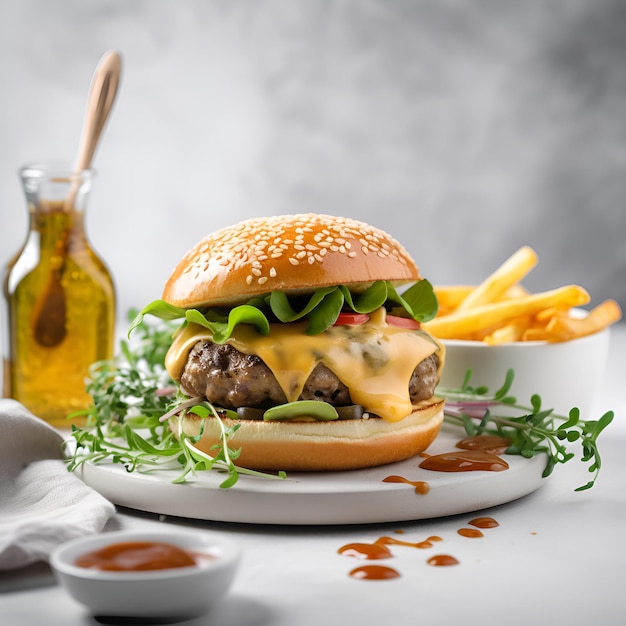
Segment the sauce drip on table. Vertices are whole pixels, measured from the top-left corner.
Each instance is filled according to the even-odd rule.
[[[456,565],[460,562],[454,557],[449,555],[443,554],[433,556],[427,560],[427,564],[434,566],[447,566]]]
[[[475,528],[461,528],[456,532],[460,535],[469,538],[479,538],[485,535],[479,530]]]
[[[405,541],[388,536],[383,536],[371,543],[350,543],[345,545],[338,549],[338,553],[346,556],[350,556],[366,560],[374,560],[391,558],[394,556],[387,546],[392,545],[411,547],[418,549],[427,549],[433,547],[434,542],[442,541],[441,537],[435,536],[430,536],[425,540],[418,542],[411,542]]]
[[[417,549],[427,549],[433,547],[434,542],[442,541],[442,538],[438,536],[430,536],[425,540],[418,542],[409,542],[393,538],[394,537],[382,536],[375,542],[382,545],[397,545],[416,548]]]
[[[479,517],[473,519],[468,522],[468,524],[482,529],[493,528],[498,527],[499,523],[494,519],[490,517]]]
[[[162,542],[122,542],[108,545],[103,548],[84,554],[76,559],[75,564],[80,567],[108,571],[141,571],[158,570],[193,566],[197,566],[197,562],[191,554],[177,546]]]
[[[472,519],[467,524],[476,528],[462,528],[457,531],[459,535],[471,538],[478,538],[484,536],[480,529],[489,529],[498,527],[499,523],[494,519],[490,517],[480,517]]]
[[[343,546],[337,551],[341,554],[367,560],[375,560],[391,558],[393,556],[390,550],[385,546],[376,542],[372,543],[351,543]]]
[[[366,565],[353,569],[349,574],[351,577],[363,580],[383,580],[397,578],[400,576],[398,571],[390,567],[377,565]]]

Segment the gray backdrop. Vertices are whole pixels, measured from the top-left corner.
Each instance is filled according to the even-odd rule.
[[[24,161],[75,158],[88,88],[97,61],[108,48],[118,48],[124,56],[124,76],[118,100],[94,164],[99,172],[87,218],[91,239],[110,266],[117,282],[120,313],[159,297],[164,280],[183,253],[204,234],[238,220],[261,215],[313,211],[357,217],[388,230],[405,244],[426,276],[436,283],[472,283],[480,280],[523,243],[535,247],[541,261],[526,283],[533,291],[575,282],[589,289],[595,303],[612,296],[626,306],[626,0],[223,0],[97,0],[3,0],[0,9],[0,248],[3,263],[21,245],[26,229],[26,208],[16,170]]]

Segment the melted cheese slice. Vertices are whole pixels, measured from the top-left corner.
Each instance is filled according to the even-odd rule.
[[[307,379],[318,363],[324,363],[348,388],[353,402],[362,405],[365,410],[392,422],[401,420],[413,411],[408,390],[411,376],[418,363],[435,352],[439,353],[439,368],[443,366],[444,349],[427,333],[388,325],[385,321],[385,309],[378,309],[366,323],[359,326],[336,325],[317,335],[305,335],[306,323],[272,324],[268,336],[261,335],[250,325],[238,325],[227,342],[240,352],[257,356],[268,366],[277,380],[289,402],[296,401],[300,395]],[[199,340],[212,340],[211,330],[189,323],[175,338],[166,358],[166,368],[174,380],[179,380],[191,349]]]

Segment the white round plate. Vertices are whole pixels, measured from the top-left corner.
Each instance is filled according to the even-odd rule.
[[[507,454],[508,471],[437,472],[424,470],[418,466],[423,459],[418,456],[402,462],[363,470],[323,473],[289,473],[286,479],[278,480],[244,476],[230,489],[219,488],[226,475],[214,471],[198,473],[185,483],[175,484],[171,481],[179,475],[178,471],[159,471],[148,473],[128,472],[120,465],[110,463],[84,464],[75,471],[82,480],[115,504],[133,509],[166,515],[211,521],[290,525],[319,525],[397,522],[433,518],[476,511],[515,500],[537,490],[544,480],[541,476],[547,462],[544,454],[528,459]],[[460,429],[445,425],[440,434],[428,450],[429,454],[450,452],[464,435]],[[425,481],[431,486],[428,494],[420,495],[411,484],[383,482],[384,478],[392,475],[400,476],[410,481]]]

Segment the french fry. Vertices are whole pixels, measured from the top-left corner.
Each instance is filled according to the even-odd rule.
[[[450,285],[448,286],[435,286],[434,291],[439,303],[439,309],[442,314],[456,309],[459,305],[475,288],[474,286],[462,285]]]
[[[520,282],[537,263],[537,253],[528,246],[522,246],[497,269],[479,285],[459,304],[457,311],[469,310],[494,301],[510,288]]]
[[[559,316],[565,315],[566,316],[570,314],[567,308],[559,307],[550,307],[538,312],[535,317],[536,321],[542,323],[544,327],[552,318]]]
[[[482,339],[487,345],[497,345],[516,342],[521,340],[524,332],[527,330],[529,323],[529,317],[520,317],[501,327],[496,329]]]
[[[448,315],[441,316],[423,325],[425,329],[436,337],[443,339],[463,339],[488,328],[493,327],[500,323],[504,323],[517,317],[530,316],[548,307],[575,307],[588,303],[590,299],[589,295],[582,287],[575,285],[570,285],[552,290],[514,299],[491,303],[464,310],[458,309]]]
[[[529,291],[522,286],[518,284],[516,284],[507,289],[497,300],[513,299],[530,295]]]
[[[545,326],[541,327],[530,327],[524,330],[523,335],[522,333],[521,341],[532,341],[555,342],[558,340],[553,334],[549,332]]]
[[[615,300],[609,299],[604,301],[592,309],[586,317],[582,318],[576,318],[566,315],[559,315],[552,318],[546,326],[546,330],[559,341],[565,341],[595,333],[612,324],[620,320],[622,316],[621,309]]]

